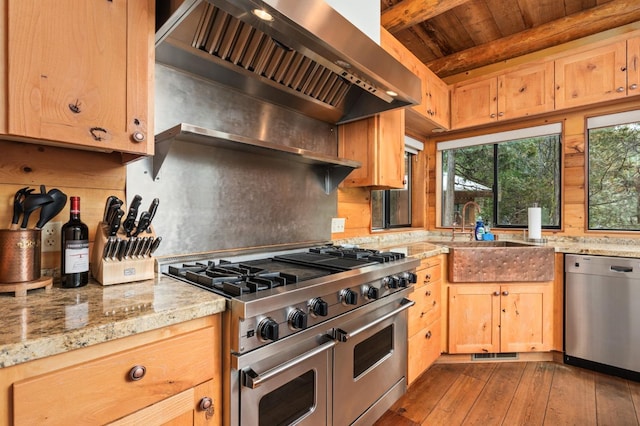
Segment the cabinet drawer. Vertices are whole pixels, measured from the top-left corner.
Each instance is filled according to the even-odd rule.
[[[417,303],[409,310],[408,329],[408,336],[411,336],[421,329],[440,317],[441,309],[440,310],[441,298],[441,280],[428,283],[415,288],[414,292],[410,296]]]
[[[425,268],[421,268],[416,271],[417,277],[416,283],[416,287],[432,282],[437,281],[441,279],[441,266],[439,262],[435,264],[431,264],[431,266]]]
[[[104,424],[174,395],[213,378],[216,368],[214,364],[216,330],[210,327],[97,359],[71,367],[13,383],[14,424]],[[130,373],[137,367],[144,367],[146,373],[137,380],[130,379]]]
[[[408,383],[410,384],[418,377],[440,356],[441,352],[440,344],[441,340],[441,321],[437,320],[408,339]]]

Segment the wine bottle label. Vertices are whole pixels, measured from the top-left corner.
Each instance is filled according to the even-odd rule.
[[[65,270],[61,272],[65,274],[87,272],[89,269],[89,240],[72,240],[66,242],[65,253]]]

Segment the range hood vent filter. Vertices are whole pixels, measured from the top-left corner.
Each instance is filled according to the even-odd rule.
[[[195,31],[192,46],[218,58],[267,79],[334,107],[342,103],[350,85],[339,75],[262,32],[234,18],[231,15],[206,2],[202,20]]]

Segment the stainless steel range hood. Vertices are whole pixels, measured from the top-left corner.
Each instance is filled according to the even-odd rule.
[[[160,22],[156,37],[156,61],[239,90],[247,94],[296,111],[324,122],[339,124],[370,116],[383,111],[420,103],[421,82],[416,76],[322,0],[185,0],[164,22]],[[268,21],[261,20],[254,13],[255,9],[265,11],[274,19]]]

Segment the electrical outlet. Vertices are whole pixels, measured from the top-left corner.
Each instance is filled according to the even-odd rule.
[[[50,222],[45,224],[41,231],[41,252],[55,252],[61,250],[61,232],[62,222]]]
[[[345,232],[345,218],[332,218],[331,227],[331,232],[334,233],[340,233]]]

